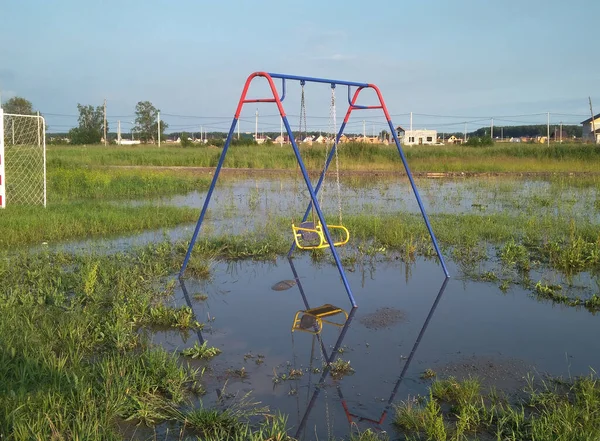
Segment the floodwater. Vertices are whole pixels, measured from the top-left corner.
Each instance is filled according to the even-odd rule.
[[[208,386],[204,404],[214,403],[223,390],[232,395],[230,402],[251,391],[253,398],[287,415],[292,432],[302,439],[326,439],[328,434],[340,437],[348,434],[351,422],[363,429],[370,427],[392,432],[393,404],[425,392],[429,382],[419,377],[428,368],[442,375],[466,376],[472,374],[482,378],[484,385],[501,387],[512,393],[525,386],[527,372],[541,379],[544,375],[563,376],[583,375],[600,366],[600,347],[597,342],[598,318],[586,311],[538,302],[517,286],[504,294],[494,285],[449,279],[446,285],[441,268],[434,260],[418,260],[408,268],[397,259],[357,268],[347,274],[359,307],[353,311],[335,266],[314,264],[307,254],[299,254],[290,262],[284,257],[272,263],[250,262],[215,264],[211,282],[187,281],[178,291],[174,303],[191,305],[199,321],[208,322],[204,331],[183,338],[178,332],[156,333],[153,340],[174,352],[192,345],[199,339],[221,349],[223,353],[209,362],[191,362],[197,366],[211,366],[205,375]],[[325,323],[319,335],[291,330],[296,311],[332,303],[350,314],[343,328]],[[337,359],[348,360],[355,373],[336,380],[323,366]],[[294,280],[294,268],[298,284],[282,291],[273,290],[271,286],[282,280]],[[395,320],[376,319],[377,315],[389,310],[402,312]],[[290,373],[292,369],[303,373],[299,378],[275,382],[275,378]],[[206,301],[194,301],[195,292],[209,295]],[[248,376],[240,380],[233,372],[243,368]],[[344,324],[344,315],[331,318]],[[459,271],[450,263],[451,274]],[[420,345],[414,347],[419,335]]]
[[[176,352],[203,340],[223,351],[210,362],[190,360],[191,365],[206,369],[204,377],[208,392],[202,399],[204,405],[230,405],[247,393],[273,410],[288,415],[291,434],[307,440],[346,436],[354,422],[363,430],[370,427],[392,432],[393,404],[426,391],[430,382],[419,377],[428,368],[443,376],[478,376],[486,386],[497,386],[513,394],[525,385],[528,373],[540,379],[547,375],[568,377],[587,374],[600,368],[599,317],[583,309],[540,302],[524,287],[513,284],[504,294],[497,284],[467,280],[449,256],[445,257],[452,277],[446,282],[437,260],[419,259],[409,265],[392,255],[359,262],[345,272],[359,307],[353,310],[336,267],[325,261],[314,262],[307,253],[297,252],[291,262],[282,257],[273,262],[213,262],[210,281],[187,280],[176,292],[172,303],[191,306],[199,321],[207,324],[201,332],[184,334],[174,331],[153,333],[154,342]],[[476,179],[416,180],[428,213],[503,213],[566,217],[585,222],[600,222],[600,186],[562,179]],[[300,180],[248,178],[219,182],[201,235],[226,231],[241,232],[282,217],[301,218],[309,198]],[[417,213],[418,207],[407,180],[359,181],[344,180],[341,185],[343,214],[396,212],[400,210]],[[347,312],[331,318],[343,326],[324,324],[320,335],[291,330],[296,312],[327,304],[335,305]],[[103,241],[100,246],[108,252],[162,240],[189,240],[194,224],[157,232]],[[164,198],[157,203],[201,208],[206,192],[193,192],[187,195]],[[323,201],[324,212],[334,215],[339,210],[335,181],[326,185]],[[335,379],[324,365],[335,360],[349,361],[354,373]],[[583,273],[571,281],[572,287],[590,295],[595,278]],[[66,244],[71,249],[99,249],[97,240]],[[550,274],[544,269],[532,271],[532,277]],[[279,285],[290,289],[271,289],[280,281],[295,281]],[[195,300],[194,294],[207,294],[207,300]]]
[[[428,213],[467,213],[488,214],[501,213],[570,218],[578,221],[595,223],[600,222],[600,182],[595,178],[584,180],[569,176],[558,178],[509,178],[501,177],[434,179],[422,178],[416,179],[418,190]],[[254,230],[274,220],[285,218],[299,223],[310,199],[304,181],[286,176],[277,178],[247,178],[221,179],[216,186],[202,230],[202,234],[219,234],[225,232],[241,233]],[[341,180],[339,192],[334,178],[329,176],[318,199],[325,214],[336,216],[341,208],[343,214],[369,213],[375,215],[398,212],[419,213],[419,208],[407,178],[400,177],[345,178]],[[58,247],[84,251],[91,249],[112,252],[163,240],[189,240],[195,225],[190,224],[131,236],[99,240],[95,239],[58,244]],[[206,196],[206,191],[194,191],[187,194],[160,198],[152,202],[159,205],[171,205],[201,209]],[[127,204],[149,203],[147,201],[134,201]]]

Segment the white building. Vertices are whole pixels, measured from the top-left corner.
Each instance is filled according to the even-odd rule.
[[[600,144],[600,114],[596,114],[593,119],[589,118],[581,122],[583,130],[582,137],[583,141],[594,142],[594,138],[596,144]],[[595,129],[595,137],[593,134]]]
[[[408,130],[399,135],[401,136],[401,141],[403,145],[435,145],[437,142],[437,130],[424,130]]]

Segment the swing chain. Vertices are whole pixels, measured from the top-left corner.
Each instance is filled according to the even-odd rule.
[[[299,131],[299,142],[303,142],[304,138],[306,137],[307,131],[306,109],[305,102],[305,81],[303,80],[300,82],[301,86],[301,100],[300,104],[301,108],[300,110]],[[305,137],[302,136],[302,124],[304,121],[304,129]]]
[[[331,97],[330,116],[333,126],[332,137],[333,135],[333,147],[335,152],[336,172],[336,181],[338,202],[338,206],[339,224],[342,225],[342,215],[341,192],[340,178],[339,167],[338,144],[337,139],[337,128],[336,113],[335,90],[335,84],[331,84]]]

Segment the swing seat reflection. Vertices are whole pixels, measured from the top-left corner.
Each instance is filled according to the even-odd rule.
[[[326,239],[323,227],[320,222],[305,221],[298,226],[292,223],[292,227],[294,235],[294,240],[298,248],[305,250],[326,248],[330,246]],[[327,226],[334,242],[333,246],[341,246],[346,244],[349,240],[350,235],[348,230],[346,227],[339,225],[328,225]]]
[[[292,332],[297,331],[307,332],[313,334],[318,334],[322,331],[323,323],[325,323],[339,327],[343,327],[348,319],[348,313],[344,310],[331,304],[325,304],[321,306],[305,310],[300,310],[295,314],[294,321],[292,328]],[[341,323],[335,322],[330,320],[326,320],[325,318],[334,316],[342,313],[345,317],[345,320]]]

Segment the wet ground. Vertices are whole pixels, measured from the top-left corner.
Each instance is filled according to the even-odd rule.
[[[275,262],[214,263],[210,282],[189,280],[177,290],[173,302],[179,305],[189,303],[206,329],[198,333],[160,332],[153,335],[155,342],[174,352],[205,340],[223,352],[210,362],[190,361],[195,367],[206,367],[207,394],[203,399],[205,406],[215,402],[218,396],[231,401],[251,391],[254,398],[289,416],[288,423],[300,439],[327,439],[327,435],[345,436],[350,423],[392,431],[393,404],[426,391],[430,381],[420,377],[429,368],[439,377],[477,375],[485,387],[492,386],[514,392],[525,386],[526,375],[578,376],[600,369],[599,318],[585,310],[534,300],[530,291],[513,284],[505,293],[494,283],[461,280],[463,275],[452,261],[447,261],[452,278],[444,285],[443,271],[436,261],[419,259],[408,268],[401,260],[385,259],[370,263],[357,263],[355,271],[346,273],[359,307],[353,311],[336,268],[327,263],[314,263],[306,253],[297,253],[292,261],[297,272],[297,280],[288,259],[280,258]],[[488,178],[483,179],[417,180],[428,213],[524,213],[540,216],[563,216],[586,222],[600,222],[599,186],[565,180]],[[301,216],[308,198],[300,180],[276,177],[266,179],[247,177],[219,183],[203,234],[250,230],[270,219],[283,216]],[[418,207],[406,180],[377,182],[344,180],[342,187],[344,213],[382,213],[400,210],[418,213]],[[185,225],[174,229],[93,243],[85,241],[63,245],[72,249],[117,250],[154,241],[189,239],[194,225]],[[296,312],[328,304],[343,308],[350,316],[346,322],[342,313],[330,319],[343,326],[324,323],[319,335],[292,329]],[[195,192],[185,195],[162,199],[159,203],[200,208],[206,193]],[[353,372],[334,380],[324,365],[335,360],[349,361]],[[573,278],[571,288],[589,292],[595,280],[587,273]],[[336,188],[331,184],[325,188],[324,209],[337,211]],[[207,300],[194,300],[199,293],[208,295]]]

